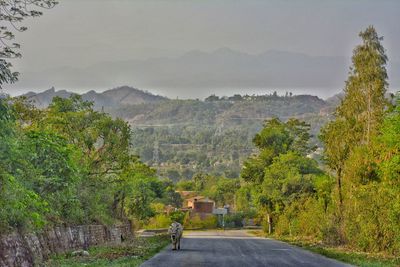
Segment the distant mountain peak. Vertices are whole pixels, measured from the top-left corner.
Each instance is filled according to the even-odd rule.
[[[126,86],[122,86],[116,88],[105,91],[101,93],[91,90],[81,95],[84,100],[94,102],[95,107],[114,107],[122,105],[131,104],[137,104],[158,102],[167,98],[161,96],[155,95],[132,87]],[[57,90],[53,87],[49,89],[42,92],[36,93],[30,92],[23,95],[36,104],[39,108],[43,108],[47,107],[55,96],[63,97],[64,98],[68,97],[73,93],[69,91],[63,90]]]
[[[56,91],[54,87],[51,87],[51,88],[43,92],[44,93],[55,93],[55,91]]]
[[[234,50],[228,47],[223,47],[219,48],[213,51],[212,54],[245,54],[239,51],[235,50]]]

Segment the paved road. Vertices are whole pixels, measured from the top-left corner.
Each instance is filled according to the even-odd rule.
[[[188,266],[200,266],[204,267],[213,266],[239,267],[249,266],[253,267],[260,266],[324,266],[328,267],[333,266],[350,266],[345,264],[301,249],[276,240],[254,237],[247,234],[246,231],[235,230],[229,231],[206,231],[186,232],[182,241],[180,251],[172,251],[170,246],[169,246],[149,260],[142,264],[142,267],[163,266],[173,267]]]

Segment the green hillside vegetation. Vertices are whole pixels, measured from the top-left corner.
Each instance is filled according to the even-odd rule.
[[[206,101],[192,100],[168,100],[155,103],[125,106],[118,109],[109,111],[115,116],[123,118],[131,123],[134,134],[132,140],[133,152],[141,157],[143,161],[157,168],[160,175],[165,176],[175,181],[182,179],[190,179],[196,172],[206,172],[218,176],[239,177],[241,163],[250,155],[256,151],[252,141],[253,136],[261,129],[264,121],[273,117],[277,117],[285,121],[292,117],[298,118],[308,122],[311,126],[312,137],[311,142],[315,145],[321,145],[317,137],[320,128],[331,118],[326,111],[332,108],[322,100],[316,97],[307,95],[301,96],[279,96],[275,94],[260,96],[238,96],[221,99],[210,101],[208,97]]]

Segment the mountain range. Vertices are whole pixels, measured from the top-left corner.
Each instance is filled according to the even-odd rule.
[[[220,94],[231,94],[233,90],[247,93],[253,90],[280,88],[297,89],[316,95],[326,97],[338,92],[344,86],[350,61],[346,57],[324,56],[310,56],[305,54],[273,50],[254,55],[237,51],[227,48],[221,48],[211,52],[205,52],[194,50],[174,58],[155,58],[144,60],[135,60],[104,62],[85,67],[70,67],[56,68],[43,71],[21,73],[21,80],[14,88],[48,88],[53,85],[59,88],[95,88],[100,89],[111,88],[117,84],[133,84],[139,88],[151,88],[171,97],[178,96],[182,98],[203,98],[210,94],[210,90]],[[400,87],[400,77],[394,74],[400,72],[400,64],[396,62],[389,62],[389,82],[393,88]]]

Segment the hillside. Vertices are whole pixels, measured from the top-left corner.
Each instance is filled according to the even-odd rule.
[[[329,111],[334,108],[320,98],[308,95],[286,96],[267,95],[234,101],[227,98],[216,101],[184,100],[171,100],[155,103],[124,106],[109,111],[112,115],[121,117],[129,122],[134,132],[132,143],[134,152],[140,155],[144,161],[157,167],[160,175],[167,176],[175,181],[184,178],[188,179],[196,172],[206,172],[229,177],[238,177],[242,161],[256,151],[252,143],[253,137],[262,127],[264,121],[273,117],[277,117],[284,120],[294,117],[310,123],[313,135],[312,142],[319,145],[317,135],[322,125],[330,119]]]
[[[317,135],[321,126],[329,120],[336,101],[328,102],[311,95],[297,95],[287,94],[281,97],[275,93],[261,96],[250,95],[225,97],[210,96],[205,100],[187,100],[169,99],[129,87],[120,87],[100,93],[93,91],[88,92],[82,95],[83,99],[93,101],[97,110],[103,109],[114,117],[119,117],[129,122],[134,133],[132,140],[132,151],[140,156],[142,160],[157,168],[161,176],[167,176],[175,181],[184,178],[191,178],[195,172],[206,172],[229,177],[238,177],[242,160],[256,151],[252,143],[252,138],[262,127],[264,121],[273,117],[277,117],[284,121],[294,117],[310,123],[313,136],[312,140],[313,144],[319,145]],[[72,93],[67,91],[57,91],[53,88],[44,92],[36,94],[29,93],[25,96],[39,107],[46,107],[54,96],[67,97]]]

